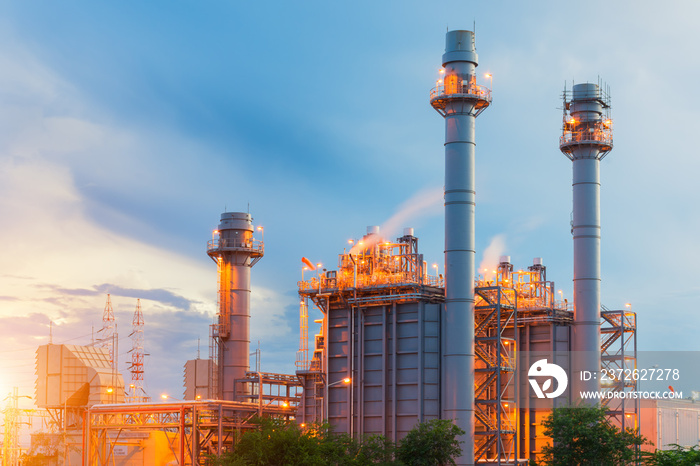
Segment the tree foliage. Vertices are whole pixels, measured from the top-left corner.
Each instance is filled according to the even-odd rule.
[[[418,425],[405,436],[399,443],[396,454],[397,459],[406,465],[420,466],[455,465],[454,458],[462,454],[462,449],[457,437],[466,433],[450,420],[436,419]]]
[[[621,430],[608,422],[605,408],[598,406],[581,406],[575,407],[555,408],[551,413],[542,423],[545,435],[551,437],[553,444],[543,447],[543,465],[552,466],[566,466],[589,465],[611,466],[626,465],[640,458],[639,447],[647,441],[631,429]]]
[[[324,465],[353,466],[391,464],[393,457],[393,444],[381,436],[366,437],[361,443],[344,434],[334,434],[328,424],[313,424],[303,430],[295,423],[275,419],[261,418],[253,422],[259,427],[244,433],[232,450],[219,457],[210,458],[209,463],[213,466],[273,466],[300,465],[319,466]]]
[[[346,434],[335,434],[328,424],[312,424],[302,430],[296,423],[266,418],[256,420],[257,428],[244,433],[232,450],[219,457],[210,457],[208,464],[212,466],[283,466],[290,465],[327,466],[402,465],[410,466],[431,465],[453,465],[455,456],[462,454],[457,436],[465,433],[448,420],[436,420],[417,425],[400,443],[398,447],[382,436],[368,436],[359,441],[352,438]]]
[[[679,445],[673,445],[674,449],[670,450],[657,450],[652,453],[648,453],[644,454],[645,459],[644,464],[650,466],[695,466],[700,464],[700,450],[698,446],[694,446],[691,448],[685,448]]]

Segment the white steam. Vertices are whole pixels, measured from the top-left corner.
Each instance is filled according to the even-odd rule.
[[[356,254],[361,250],[371,247],[385,239],[395,238],[400,235],[402,228],[408,226],[408,223],[420,217],[439,214],[441,211],[443,196],[443,189],[440,187],[435,187],[422,190],[403,203],[402,203],[397,212],[381,225],[379,235],[372,235],[364,239],[362,245],[358,242],[351,249],[350,254]]]
[[[493,237],[490,243],[483,252],[483,256],[481,262],[477,271],[477,275],[483,275],[485,279],[491,279],[495,277],[500,258],[505,251],[506,246],[505,241],[505,234],[500,234]]]

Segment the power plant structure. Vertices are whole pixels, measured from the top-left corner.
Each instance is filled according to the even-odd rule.
[[[554,407],[578,401],[581,391],[625,392],[637,389],[637,381],[584,380],[583,372],[636,367],[636,314],[629,309],[609,310],[600,303],[600,160],[613,148],[609,93],[599,84],[578,84],[564,94],[564,117],[560,149],[573,163],[574,300],[570,303],[558,294],[542,257],[518,270],[506,255],[491,270],[475,270],[476,221],[475,120],[492,103],[491,90],[476,83],[478,59],[473,31],[448,31],[440,75],[428,101],[445,120],[445,274],[431,273],[413,228],[405,228],[399,238],[389,238],[376,226],[369,226],[364,236],[339,253],[337,269],[322,269],[303,257],[308,274],[298,282],[300,341],[295,374],[270,373],[250,365],[251,269],[265,254],[263,238],[258,239],[250,212],[223,212],[205,253],[216,263],[218,290],[217,316],[210,328],[209,358],[186,361],[184,369],[184,401],[168,396],[157,402],[140,396],[137,382],[143,379],[143,342],[137,334],[129,403],[124,403],[124,381],[115,375],[116,347],[92,348],[52,345],[40,347],[37,353],[37,405],[49,409],[72,439],[85,465],[202,464],[205,455],[220,454],[230,448],[257,415],[293,420],[301,425],[327,420],[337,431],[359,439],[377,433],[397,442],[420,422],[448,418],[464,431],[460,465],[520,465],[537,458],[548,439],[542,435],[541,423]],[[639,403],[622,400],[607,403],[610,418],[621,427],[639,428]],[[547,364],[568,370],[563,380],[537,374]],[[309,349],[309,320],[314,308],[321,314],[312,320],[320,326]],[[116,328],[109,298],[104,320],[106,333]],[[133,323],[135,332],[144,325],[138,304]]]
[[[462,456],[457,464],[519,464],[519,460],[535,459],[547,440],[538,427],[554,406],[575,402],[582,390],[599,390],[596,382],[581,386],[581,370],[636,366],[636,316],[630,311],[604,311],[605,337],[601,342],[598,162],[613,146],[608,99],[597,84],[575,85],[572,97],[565,93],[565,117],[560,149],[574,160],[574,264],[578,295],[573,304],[556,297],[554,282],[548,279],[542,259],[537,257],[527,269],[515,271],[509,256],[503,256],[497,268],[478,276],[475,266],[475,120],[491,103],[491,90],[476,83],[475,69],[478,63],[473,31],[448,31],[438,85],[430,92],[430,103],[445,119],[445,276],[431,276],[418,248],[418,239],[410,227],[395,241],[382,237],[378,227],[368,227],[367,234],[339,257],[338,270],[327,270],[299,284],[301,335],[297,372],[305,388],[296,418],[303,423],[327,419],[337,430],[357,437],[378,433],[398,442],[416,423],[438,418],[451,419],[465,431]],[[563,387],[555,400],[541,400],[533,390],[529,370],[543,357],[567,370],[578,366],[578,375],[570,372],[573,384]],[[312,358],[307,360],[306,342],[309,300],[323,315]],[[610,407],[610,415],[623,427],[637,427],[638,404],[621,402]],[[607,391],[634,390],[634,383],[616,383],[602,387]],[[606,358],[601,362],[601,344]]]

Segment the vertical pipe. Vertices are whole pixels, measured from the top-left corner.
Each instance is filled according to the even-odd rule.
[[[418,304],[418,308],[417,312],[418,316],[417,329],[418,346],[417,355],[417,393],[418,415],[418,422],[424,422],[424,406],[425,404],[424,395],[424,330],[425,302],[421,300]]]
[[[185,465],[185,409],[184,405],[180,407],[180,422],[179,429],[180,439],[179,446],[180,444],[179,453],[179,465]]]
[[[382,306],[382,381],[381,385],[382,391],[382,433],[386,438],[387,431],[386,427],[387,407],[386,399],[387,389],[387,357],[388,353],[387,348],[387,314],[388,310],[386,306]]]
[[[357,351],[358,355],[358,374],[356,383],[352,380],[353,385],[357,387],[357,407],[355,411],[357,414],[357,420],[355,429],[357,430],[357,438],[362,439],[364,432],[364,387],[365,365],[365,314],[362,308],[358,308],[358,327],[357,331],[358,345]]]
[[[397,366],[396,368],[397,360],[397,328],[396,303],[392,303],[392,352],[391,350],[392,358],[392,414],[392,442],[398,442],[397,423],[397,396],[398,392],[397,387]]]
[[[348,350],[347,366],[351,379],[351,383],[346,388],[347,403],[348,411],[346,428],[349,435],[353,438],[353,417],[354,389],[356,376],[355,373],[355,335],[355,312],[356,308],[350,305],[348,319],[348,330],[347,335],[349,351]]]
[[[474,288],[475,266],[475,117],[490,104],[490,91],[476,84],[475,68],[478,64],[473,31],[448,31],[446,37],[446,49],[442,59],[444,70],[444,83],[439,83],[431,94],[431,104],[445,119],[445,315],[446,319],[444,365],[442,379],[444,398],[442,412],[442,418],[450,419],[466,433],[458,439],[464,443],[462,457],[457,459],[457,465],[474,465]]]
[[[574,278],[574,304],[575,320],[574,329],[575,372],[573,376],[574,397],[580,396],[581,390],[596,391],[600,388],[597,380],[582,381],[580,375],[583,370],[599,372],[600,368],[600,224],[599,198],[600,194],[599,160],[594,158],[575,158],[573,162],[573,184]]]

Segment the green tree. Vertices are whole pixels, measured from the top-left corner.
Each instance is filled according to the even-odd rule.
[[[418,466],[455,465],[455,459],[463,452],[457,437],[466,433],[450,420],[443,420],[437,419],[419,424],[413,429],[400,441],[396,451],[396,458],[402,463],[409,466]]]
[[[543,448],[543,465],[552,466],[567,466],[588,465],[609,466],[626,465],[640,458],[639,447],[646,442],[644,438],[630,429],[623,431],[609,423],[604,406],[581,406],[575,407],[555,408],[551,413],[542,423],[545,435],[552,438],[552,444]]]
[[[644,453],[645,460],[643,464],[651,466],[695,466],[700,464],[700,450],[697,445],[690,448],[685,448],[679,445],[674,445],[674,450],[657,450],[652,453]]]
[[[393,444],[381,436],[371,436],[359,442],[344,434],[334,434],[328,424],[314,424],[303,430],[296,423],[273,419],[265,418],[254,421],[259,428],[244,433],[231,452],[226,453],[220,457],[209,458],[209,464],[216,466],[268,466],[305,465],[314,466],[319,465],[356,466],[390,464],[393,458]]]

